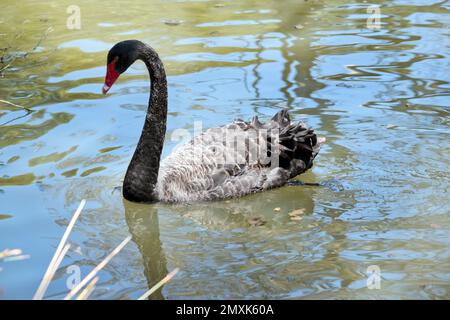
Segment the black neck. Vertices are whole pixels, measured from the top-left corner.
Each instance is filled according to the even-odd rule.
[[[147,113],[141,136],[133,156],[126,173],[123,185],[123,196],[128,200],[138,202],[149,202],[156,201],[155,188],[157,181],[161,154],[163,146],[166,129],[167,111],[167,82],[164,67],[156,52],[150,47],[144,45],[139,50],[138,59],[143,60],[149,71],[151,83],[150,88],[150,95]]]

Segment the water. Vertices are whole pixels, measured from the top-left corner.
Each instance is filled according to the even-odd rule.
[[[450,14],[448,1],[393,1],[387,2],[311,1],[138,1],[125,5],[108,1],[76,1],[81,10],[81,30],[66,29],[68,1],[49,2],[5,0],[0,17],[0,47],[17,56],[0,79],[0,99],[33,109],[34,113],[0,102],[0,248],[19,248],[31,258],[22,261],[0,262],[0,299],[31,298],[76,207],[83,198],[88,202],[70,237],[71,248],[50,286],[45,298],[61,299],[74,275],[66,272],[79,268],[83,277],[131,232],[133,239],[100,273],[100,280],[92,299],[135,299],[177,266],[181,272],[151,298],[243,298],[434,299],[449,298],[450,269],[449,176]],[[138,205],[125,202],[115,187],[120,186],[142,126],[148,95],[148,76],[142,63],[135,64],[118,82],[106,97],[101,95],[107,50],[116,42],[134,37],[152,45],[162,56],[169,76],[169,97],[168,137],[177,128],[192,129],[194,121],[202,121],[204,129],[256,114],[265,119],[285,106],[297,120],[304,120],[328,140],[311,171],[300,178],[304,181],[317,182],[335,179],[344,189],[340,191],[322,187],[287,187],[226,202],[185,205]],[[381,29],[367,28],[367,6],[381,3]],[[367,267],[374,265],[380,269],[380,289],[367,289]],[[292,221],[287,213],[295,209],[305,209],[301,220]],[[250,226],[248,219],[258,216],[267,222],[262,226]],[[163,155],[167,155],[176,143],[167,138]]]

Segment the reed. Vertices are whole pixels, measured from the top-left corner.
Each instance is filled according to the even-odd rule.
[[[22,254],[22,250],[20,249],[4,249],[4,250],[0,252],[0,261],[9,262],[13,261],[17,261],[26,259],[30,258],[30,255]]]
[[[100,277],[95,277],[91,282],[90,281],[78,296],[77,296],[76,300],[86,300],[95,289],[96,287],[96,283],[98,282],[99,278]]]
[[[82,287],[86,285],[89,281],[95,277],[100,270],[104,268],[109,261],[122,250],[125,245],[131,240],[131,236],[129,236],[123,240],[110,254],[85,277],[81,282],[70,291],[64,299],[65,300],[69,300],[75,296]]]
[[[10,105],[20,109],[23,109],[29,112],[30,113],[35,111],[27,107],[16,104],[6,100],[0,99],[0,103],[2,103]]]
[[[86,203],[85,198],[80,203],[72,218],[67,227],[63,235],[51,261],[37,290],[32,300],[40,300],[43,298],[46,291],[58,267],[68,250],[70,245],[66,246],[66,242],[72,230],[74,225],[82,211]]]
[[[87,201],[83,199],[71,219],[61,239],[49,265],[33,298],[33,300],[42,300],[48,287],[54,276],[59,266],[70,248],[70,244],[66,244],[68,238]],[[64,300],[69,300],[76,296],[75,300],[86,300],[92,293],[95,289],[99,278],[97,275],[111,260],[115,256],[119,253],[132,238],[131,235],[123,240],[118,246],[95,267],[90,273],[65,296]],[[172,279],[179,270],[177,267],[154,286],[141,296],[137,300],[143,300],[149,297],[154,292]]]
[[[144,300],[146,299],[153,293],[162,286],[168,282],[178,273],[179,269],[180,268],[175,268],[174,270],[167,275],[150,289],[137,299],[140,300]]]

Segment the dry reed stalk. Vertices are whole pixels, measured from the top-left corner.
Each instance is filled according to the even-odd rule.
[[[156,284],[150,289],[148,291],[138,298],[138,300],[144,300],[146,299],[153,293],[162,286],[172,279],[179,270],[179,268],[177,268],[175,269],[167,275],[160,281]]]
[[[73,296],[77,294],[80,289],[84,286],[93,278],[94,278],[99,271],[116,255],[120,252],[127,243],[131,240],[131,236],[129,236],[123,240],[110,254],[85,277],[79,284],[72,289],[64,299],[65,300],[70,300]]]
[[[57,258],[55,262],[52,266],[50,271],[49,276],[45,281],[49,284],[57,270],[59,266],[64,258],[70,247],[70,244],[66,244]]]
[[[53,257],[36,292],[32,300],[40,300],[42,299],[49,284],[55,273],[57,268],[56,263],[61,261],[68,249],[64,253],[61,257],[61,254],[65,248],[65,244],[70,233],[75,223],[84,207],[87,201],[84,198],[80,203],[77,209],[67,227],[65,232],[62,237]]]
[[[83,290],[77,297],[76,300],[86,300],[95,289],[96,287],[96,283],[98,282],[99,278],[100,277],[95,277]]]
[[[23,109],[29,112],[34,112],[34,110],[30,109],[30,108],[19,105],[6,100],[0,99],[0,102],[3,103],[13,106],[17,108]]]

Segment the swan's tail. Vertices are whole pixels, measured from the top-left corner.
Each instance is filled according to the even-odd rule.
[[[292,123],[288,111],[284,109],[275,114],[270,121],[263,123],[259,121],[258,117],[254,117],[251,122],[246,122],[240,119],[236,120],[233,125],[239,125],[241,129],[245,131],[251,129],[259,130],[263,129],[270,134],[267,135],[267,141],[269,148],[267,155],[270,159],[272,156],[272,151],[277,149],[278,159],[277,166],[287,170],[289,173],[289,179],[294,177],[304,172],[313,166],[313,161],[319,152],[321,145],[327,140],[323,137],[317,137],[313,129],[307,127],[302,123]],[[279,134],[276,140],[273,136],[275,132]],[[270,162],[271,166],[274,164]]]
[[[313,161],[319,152],[321,145],[327,140],[323,137],[317,137],[313,129],[312,128],[308,128],[302,123],[292,123],[288,111],[284,109],[275,114],[268,125],[272,127],[279,127],[279,151],[280,155],[279,162],[281,167],[288,170],[290,173],[290,179],[313,167]]]

